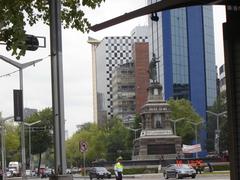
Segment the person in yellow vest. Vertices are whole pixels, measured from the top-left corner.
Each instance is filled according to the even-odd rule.
[[[120,157],[118,157],[116,161],[117,161],[114,166],[114,169],[116,180],[122,180],[123,170],[123,165],[121,163],[122,159],[121,155]]]

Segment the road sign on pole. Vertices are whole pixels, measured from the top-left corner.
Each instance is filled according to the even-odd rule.
[[[88,149],[88,146],[86,142],[84,141],[80,141],[79,144],[79,148],[80,150],[83,154],[83,173],[84,177],[86,173],[85,170],[85,153]]]
[[[84,141],[80,141],[79,146],[80,151],[82,152],[86,152],[88,150],[88,146],[86,142]]]

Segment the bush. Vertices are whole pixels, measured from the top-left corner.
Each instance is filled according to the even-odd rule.
[[[213,165],[213,170],[215,171],[219,171],[230,170],[230,166],[225,164],[226,165]]]
[[[126,168],[128,169],[124,169],[123,174],[125,175],[140,174],[144,174],[157,173],[158,171],[158,169],[156,168]],[[113,170],[110,170],[111,173],[114,174]]]

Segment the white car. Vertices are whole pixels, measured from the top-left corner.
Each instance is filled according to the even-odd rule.
[[[7,177],[12,177],[13,175],[11,171],[7,171],[6,174]]]
[[[31,170],[26,170],[26,174],[25,172],[26,176],[31,176],[32,174],[31,175]]]

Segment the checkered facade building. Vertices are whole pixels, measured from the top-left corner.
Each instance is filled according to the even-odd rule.
[[[96,72],[97,70],[97,81],[100,79],[103,81],[103,78],[98,77],[100,76],[105,77],[105,83],[101,82],[97,82],[97,91],[100,89],[102,89],[101,93],[105,94],[104,98],[102,104],[103,103],[106,109],[107,117],[113,117],[113,93],[112,80],[113,70],[120,65],[133,61],[132,54],[132,45],[137,42],[148,42],[148,37],[146,36],[118,36],[114,37],[105,37],[101,42],[97,49],[96,59],[97,63]],[[102,86],[105,85],[107,86],[104,88],[103,87],[101,88],[98,86]],[[100,63],[102,63],[106,64],[104,68],[102,64]],[[106,91],[107,92],[103,92],[103,89],[105,89]]]

